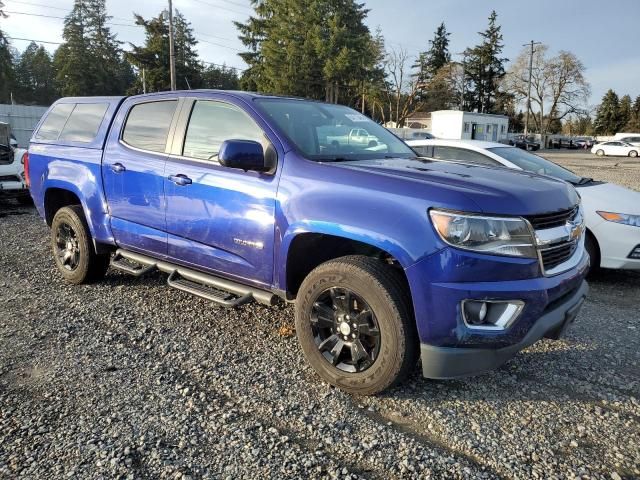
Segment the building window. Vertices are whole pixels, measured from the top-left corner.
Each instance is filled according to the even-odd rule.
[[[504,135],[505,131],[505,125],[501,125],[501,133],[503,133]]]
[[[491,131],[491,125],[489,124],[487,124],[487,133],[490,133]]]
[[[469,133],[470,129],[470,123],[468,122],[464,122],[464,131],[465,133]]]

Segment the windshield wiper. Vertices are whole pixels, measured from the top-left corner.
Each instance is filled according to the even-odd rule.
[[[577,185],[584,185],[593,182],[593,178],[587,177],[581,177],[581,178],[577,183]]]

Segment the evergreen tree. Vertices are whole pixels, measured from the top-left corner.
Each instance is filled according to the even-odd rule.
[[[631,98],[628,94],[623,96],[620,100],[618,111],[618,124],[615,132],[623,131],[625,127],[631,119],[632,107],[632,102]]]
[[[13,89],[15,80],[14,69],[14,60],[10,45],[2,30],[0,28],[0,103],[9,103],[11,100],[11,93]],[[3,2],[0,0],[0,18],[5,18],[6,14],[2,10],[4,6]]]
[[[254,0],[255,15],[245,23],[235,23],[240,32],[239,37],[248,50],[240,54],[249,67],[243,74],[242,87],[254,90],[324,99],[334,102],[356,103],[364,91],[364,85],[376,76],[379,50],[364,22],[368,11],[353,0]]]
[[[203,69],[201,74],[202,80],[202,88],[206,88],[228,90],[235,90],[239,88],[239,81],[237,73],[235,69],[224,66],[210,65]]]
[[[201,88],[202,84],[202,72],[203,68],[199,61],[195,48],[198,42],[195,38],[191,25],[177,9],[174,18],[174,42],[176,69],[176,84],[178,89]]]
[[[137,68],[139,76],[129,92],[138,93],[143,92],[142,77],[142,69],[144,69],[147,92],[170,90],[171,89],[169,60],[169,33],[168,12],[163,12],[156,17],[146,21],[142,16],[135,14],[136,24],[144,26],[146,34],[145,43],[142,47],[131,44],[131,51],[125,54],[126,59]],[[195,48],[197,43],[190,24],[180,12],[176,12],[174,28],[174,50],[176,62],[176,85],[178,89],[200,88],[202,84],[202,67],[198,60]]]
[[[60,92],[64,96],[105,95],[122,94],[132,79],[131,67],[123,60],[120,43],[107,25],[110,18],[106,13],[105,0],[75,0],[73,9],[65,19],[63,34],[65,42],[55,51],[54,64],[57,72],[56,77]]]
[[[620,124],[619,117],[620,108],[618,96],[611,88],[605,94],[597,110],[596,117],[594,123],[594,129],[597,134],[606,135],[611,135],[616,133]]]
[[[425,84],[435,76],[439,70],[451,61],[451,56],[448,50],[450,33],[446,31],[445,25],[443,21],[437,29],[432,40],[429,41],[429,50],[420,53],[414,68],[418,68],[418,80],[421,84]]]
[[[479,45],[466,50],[465,72],[471,84],[471,88],[468,90],[466,102],[471,110],[486,113],[494,113],[496,101],[499,91],[500,82],[505,75],[504,63],[509,60],[500,56],[504,46],[502,42],[503,38],[501,31],[501,26],[497,25],[497,12],[492,11],[487,29],[479,33],[483,40]]]
[[[640,95],[636,97],[636,98],[631,109],[629,121],[627,123],[624,127],[624,130],[628,132],[640,133]]]
[[[51,57],[47,51],[43,46],[38,46],[35,42],[31,42],[19,58],[16,68],[17,97],[20,103],[48,106],[57,98],[57,93],[55,87],[55,72]]]

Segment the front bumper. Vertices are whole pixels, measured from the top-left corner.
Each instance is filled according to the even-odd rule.
[[[0,196],[17,196],[24,195],[30,193],[24,182],[18,181],[2,181],[0,184]]]
[[[544,337],[557,339],[574,322],[588,292],[588,284],[583,280],[579,288],[556,303],[541,317],[534,324],[522,340],[517,343],[499,349],[443,347],[421,344],[421,359],[424,377],[438,379],[454,378],[482,373],[496,368],[505,363],[523,349],[533,344]]]
[[[640,227],[638,227],[611,222],[603,221],[593,228],[592,231],[598,242],[600,250],[600,265],[602,268],[635,270],[640,270],[640,259],[629,258],[630,253],[636,246],[640,245]]]
[[[542,276],[539,260],[478,254],[447,247],[423,259],[405,270],[411,291],[417,330],[422,349],[425,377],[442,378],[478,373],[504,363],[518,351],[553,331],[566,314],[586,293],[587,286],[584,281],[589,265],[588,255],[582,251],[577,264],[567,271],[553,276]],[[525,305],[515,320],[507,329],[479,330],[465,324],[461,306],[464,300],[519,301]],[[448,359],[452,359],[449,372],[446,367]]]

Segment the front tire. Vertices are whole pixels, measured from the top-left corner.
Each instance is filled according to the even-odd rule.
[[[596,152],[597,157],[598,156],[602,156],[601,157],[605,155],[605,153],[602,149],[598,149]]]
[[[595,239],[590,232],[587,232],[585,240],[585,248],[590,258],[590,263],[589,274],[593,275],[597,273],[600,269],[600,253],[599,248]]]
[[[296,305],[296,331],[303,352],[308,362],[322,379],[349,393],[361,395],[374,395],[398,383],[408,375],[417,363],[419,352],[416,328],[407,288],[398,273],[380,260],[362,256],[346,256],[321,264],[306,277],[299,290]]]
[[[51,224],[51,245],[56,265],[66,281],[72,284],[83,284],[95,282],[103,278],[109,265],[110,258],[108,254],[96,254],[93,247],[89,230],[82,207],[77,205],[60,208],[56,213]]]
[[[628,156],[634,158],[638,157],[638,152],[634,150],[633,150],[631,151],[630,151],[628,155],[630,155]]]

